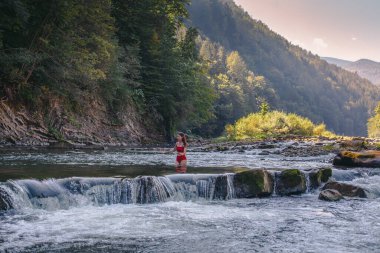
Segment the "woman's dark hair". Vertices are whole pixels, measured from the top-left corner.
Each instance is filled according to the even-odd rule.
[[[187,147],[188,146],[187,139],[187,135],[185,133],[181,132],[177,133],[181,136],[183,145],[185,146],[183,147]]]

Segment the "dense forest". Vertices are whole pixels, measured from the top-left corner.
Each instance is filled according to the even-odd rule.
[[[61,127],[54,125],[55,119],[49,118],[50,101],[58,98],[66,114],[73,118],[80,114],[89,102],[94,98],[107,105],[108,114],[114,124],[122,123],[118,113],[129,107],[137,108],[145,127],[151,127],[169,137],[177,127],[190,128],[203,124],[212,117],[213,93],[202,69],[195,42],[198,35],[195,29],[185,29],[183,21],[187,16],[186,1],[178,0],[148,0],[136,1],[130,0],[52,1],[15,0],[2,2],[0,10],[0,98],[15,106],[25,105],[29,111],[41,112],[44,122],[56,132],[61,132]]]
[[[19,120],[16,116],[10,116],[10,110],[21,112],[22,120],[33,126],[24,131],[33,131],[38,134],[37,125],[48,129],[48,134],[59,140],[69,139],[68,128],[72,132],[94,125],[99,126],[87,136],[95,135],[100,132],[102,124],[116,128],[118,134],[127,126],[131,135],[136,134],[136,128],[144,128],[146,133],[171,139],[177,129],[209,137],[222,134],[227,124],[232,124],[240,118],[258,110],[263,103],[274,109],[297,113],[310,119],[315,123],[325,123],[328,129],[343,134],[366,135],[366,123],[380,96],[380,90],[364,79],[327,63],[316,56],[291,44],[259,21],[252,20],[249,15],[231,1],[221,0],[152,0],[103,0],[57,1],[13,0],[0,2],[0,115],[6,115],[15,125],[1,122],[0,127],[10,132]],[[94,111],[103,111],[103,115],[95,115]],[[12,140],[22,137],[17,132]]]
[[[272,108],[296,113],[309,118],[316,123],[324,122],[330,130],[340,134],[367,136],[366,122],[380,97],[380,90],[368,81],[355,74],[329,64],[315,55],[291,44],[282,37],[272,31],[260,21],[254,20],[242,9],[232,1],[226,0],[193,0],[189,8],[190,14],[189,25],[198,28],[201,34],[205,35],[212,41],[221,45],[228,51],[237,51],[245,62],[248,69],[260,76],[264,76],[268,85],[273,88],[278,98],[277,103],[271,104]],[[250,109],[255,112],[255,106]]]

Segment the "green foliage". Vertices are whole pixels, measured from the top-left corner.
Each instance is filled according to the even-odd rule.
[[[266,82],[276,93],[278,99],[273,100],[265,94],[262,95],[275,109],[293,112],[309,118],[315,122],[325,122],[328,127],[338,133],[349,135],[366,135],[366,128],[365,124],[380,95],[380,89],[358,75],[329,64],[315,55],[291,44],[260,21],[252,19],[249,14],[239,7],[233,1],[219,0],[193,0],[189,10],[192,25],[199,28],[200,32],[214,42],[223,47],[224,51],[232,52],[236,51],[231,62],[233,64],[240,67],[227,69],[230,71],[237,72],[241,75],[241,71],[236,71],[243,69],[245,64],[247,70],[264,77]],[[216,57],[211,53],[207,52],[210,46],[201,46],[200,53],[211,59],[211,65]],[[236,57],[237,52],[245,63]],[[231,98],[230,103],[238,103],[239,99],[235,102]],[[220,74],[224,71],[217,70]],[[255,107],[252,111],[258,111]]]
[[[4,0],[0,4],[0,95],[8,97],[11,101],[26,104],[30,109],[42,104],[46,100],[57,97],[67,105],[73,104],[80,111],[88,97],[102,98],[107,105],[110,118],[113,122],[123,123],[119,116],[130,106],[137,107],[141,115],[154,121],[160,130],[170,136],[178,128],[192,128],[208,121],[213,115],[212,107],[214,95],[199,58],[195,40],[199,33],[193,28],[184,29],[183,21],[187,16],[187,0],[148,0],[134,1],[130,0],[54,1],[17,0],[13,1]],[[67,110],[75,110],[74,106],[66,106]],[[44,94],[43,89],[50,91]],[[56,133],[53,128],[52,134]]]
[[[371,138],[380,138],[380,101],[374,111],[375,112],[374,116],[368,119],[367,127],[368,129],[368,136]]]
[[[59,141],[63,141],[64,139],[64,137],[60,131],[54,127],[50,125],[49,124],[48,131],[55,139]]]
[[[316,136],[315,135],[330,137],[334,137],[334,134],[326,130],[324,124],[317,125],[313,124],[309,119],[297,115],[293,113],[286,113],[278,111],[271,111],[264,114],[259,112],[250,114],[249,115],[238,120],[235,124],[226,126],[226,133],[228,138],[232,140],[239,140],[252,138],[255,139],[263,139],[261,138],[289,135]]]
[[[134,66],[136,75],[134,79],[144,98],[146,111],[149,112],[149,117],[154,119],[158,126],[162,126],[161,130],[165,132],[169,139],[177,128],[185,128],[190,129],[207,121],[213,115],[210,109],[213,102],[213,93],[208,81],[202,71],[202,65],[198,57],[195,42],[198,33],[194,28],[185,29],[182,23],[183,18],[187,16],[186,1],[174,0],[176,1],[163,0],[121,1],[115,0],[113,10],[118,29],[117,33],[120,46],[134,48],[139,52],[135,55],[139,62],[138,67]]]
[[[207,73],[207,78],[213,87],[216,98],[214,105],[215,117],[195,131],[205,136],[217,136],[222,133],[226,124],[232,123],[241,117],[251,112],[257,111],[261,102],[268,100],[275,105],[276,96],[274,90],[267,83],[264,77],[256,75],[248,69],[246,63],[237,51],[228,52],[224,47],[217,43],[211,42],[208,38],[199,37],[197,41],[200,57],[204,63],[204,68]]]
[[[268,103],[265,101],[263,101],[260,105],[260,114],[263,116],[265,116],[268,112],[270,108]]]

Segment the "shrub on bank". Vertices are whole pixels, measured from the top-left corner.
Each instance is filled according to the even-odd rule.
[[[272,137],[288,135],[317,136],[334,137],[335,134],[327,130],[325,124],[320,124],[316,125],[307,118],[298,115],[293,113],[288,113],[277,111],[271,111],[264,114],[260,113],[253,113],[241,118],[233,125],[230,124],[226,126],[226,133],[228,138],[232,140],[239,140],[251,138],[258,139],[262,139],[268,137]]]

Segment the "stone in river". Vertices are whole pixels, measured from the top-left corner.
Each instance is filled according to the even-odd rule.
[[[277,184],[277,193],[282,196],[284,195],[288,195],[299,194],[304,193],[306,190],[306,180],[305,176],[300,170],[296,169],[288,169],[283,171],[278,175]]]
[[[325,184],[322,189],[324,190],[329,189],[337,190],[338,191],[344,196],[350,197],[354,197],[367,198],[367,193],[363,188],[345,183],[337,182],[329,182]]]
[[[257,170],[250,170],[241,172],[235,174],[233,182],[234,187],[235,191],[236,197],[240,198],[244,198],[263,197],[270,196],[273,192],[274,180],[272,175],[268,171],[261,169]]]
[[[328,189],[321,191],[318,198],[321,200],[330,201],[338,201],[342,199],[344,199],[343,198],[342,194],[338,191],[333,189]]]
[[[359,152],[347,151],[342,151],[335,157],[333,161],[333,165],[341,166],[358,167],[379,167],[380,169],[380,151],[370,150],[368,151]]]
[[[327,182],[328,180],[332,175],[332,169],[330,168],[319,168],[321,169],[314,170],[309,173],[310,185],[311,188],[313,189],[317,188],[323,183]]]

